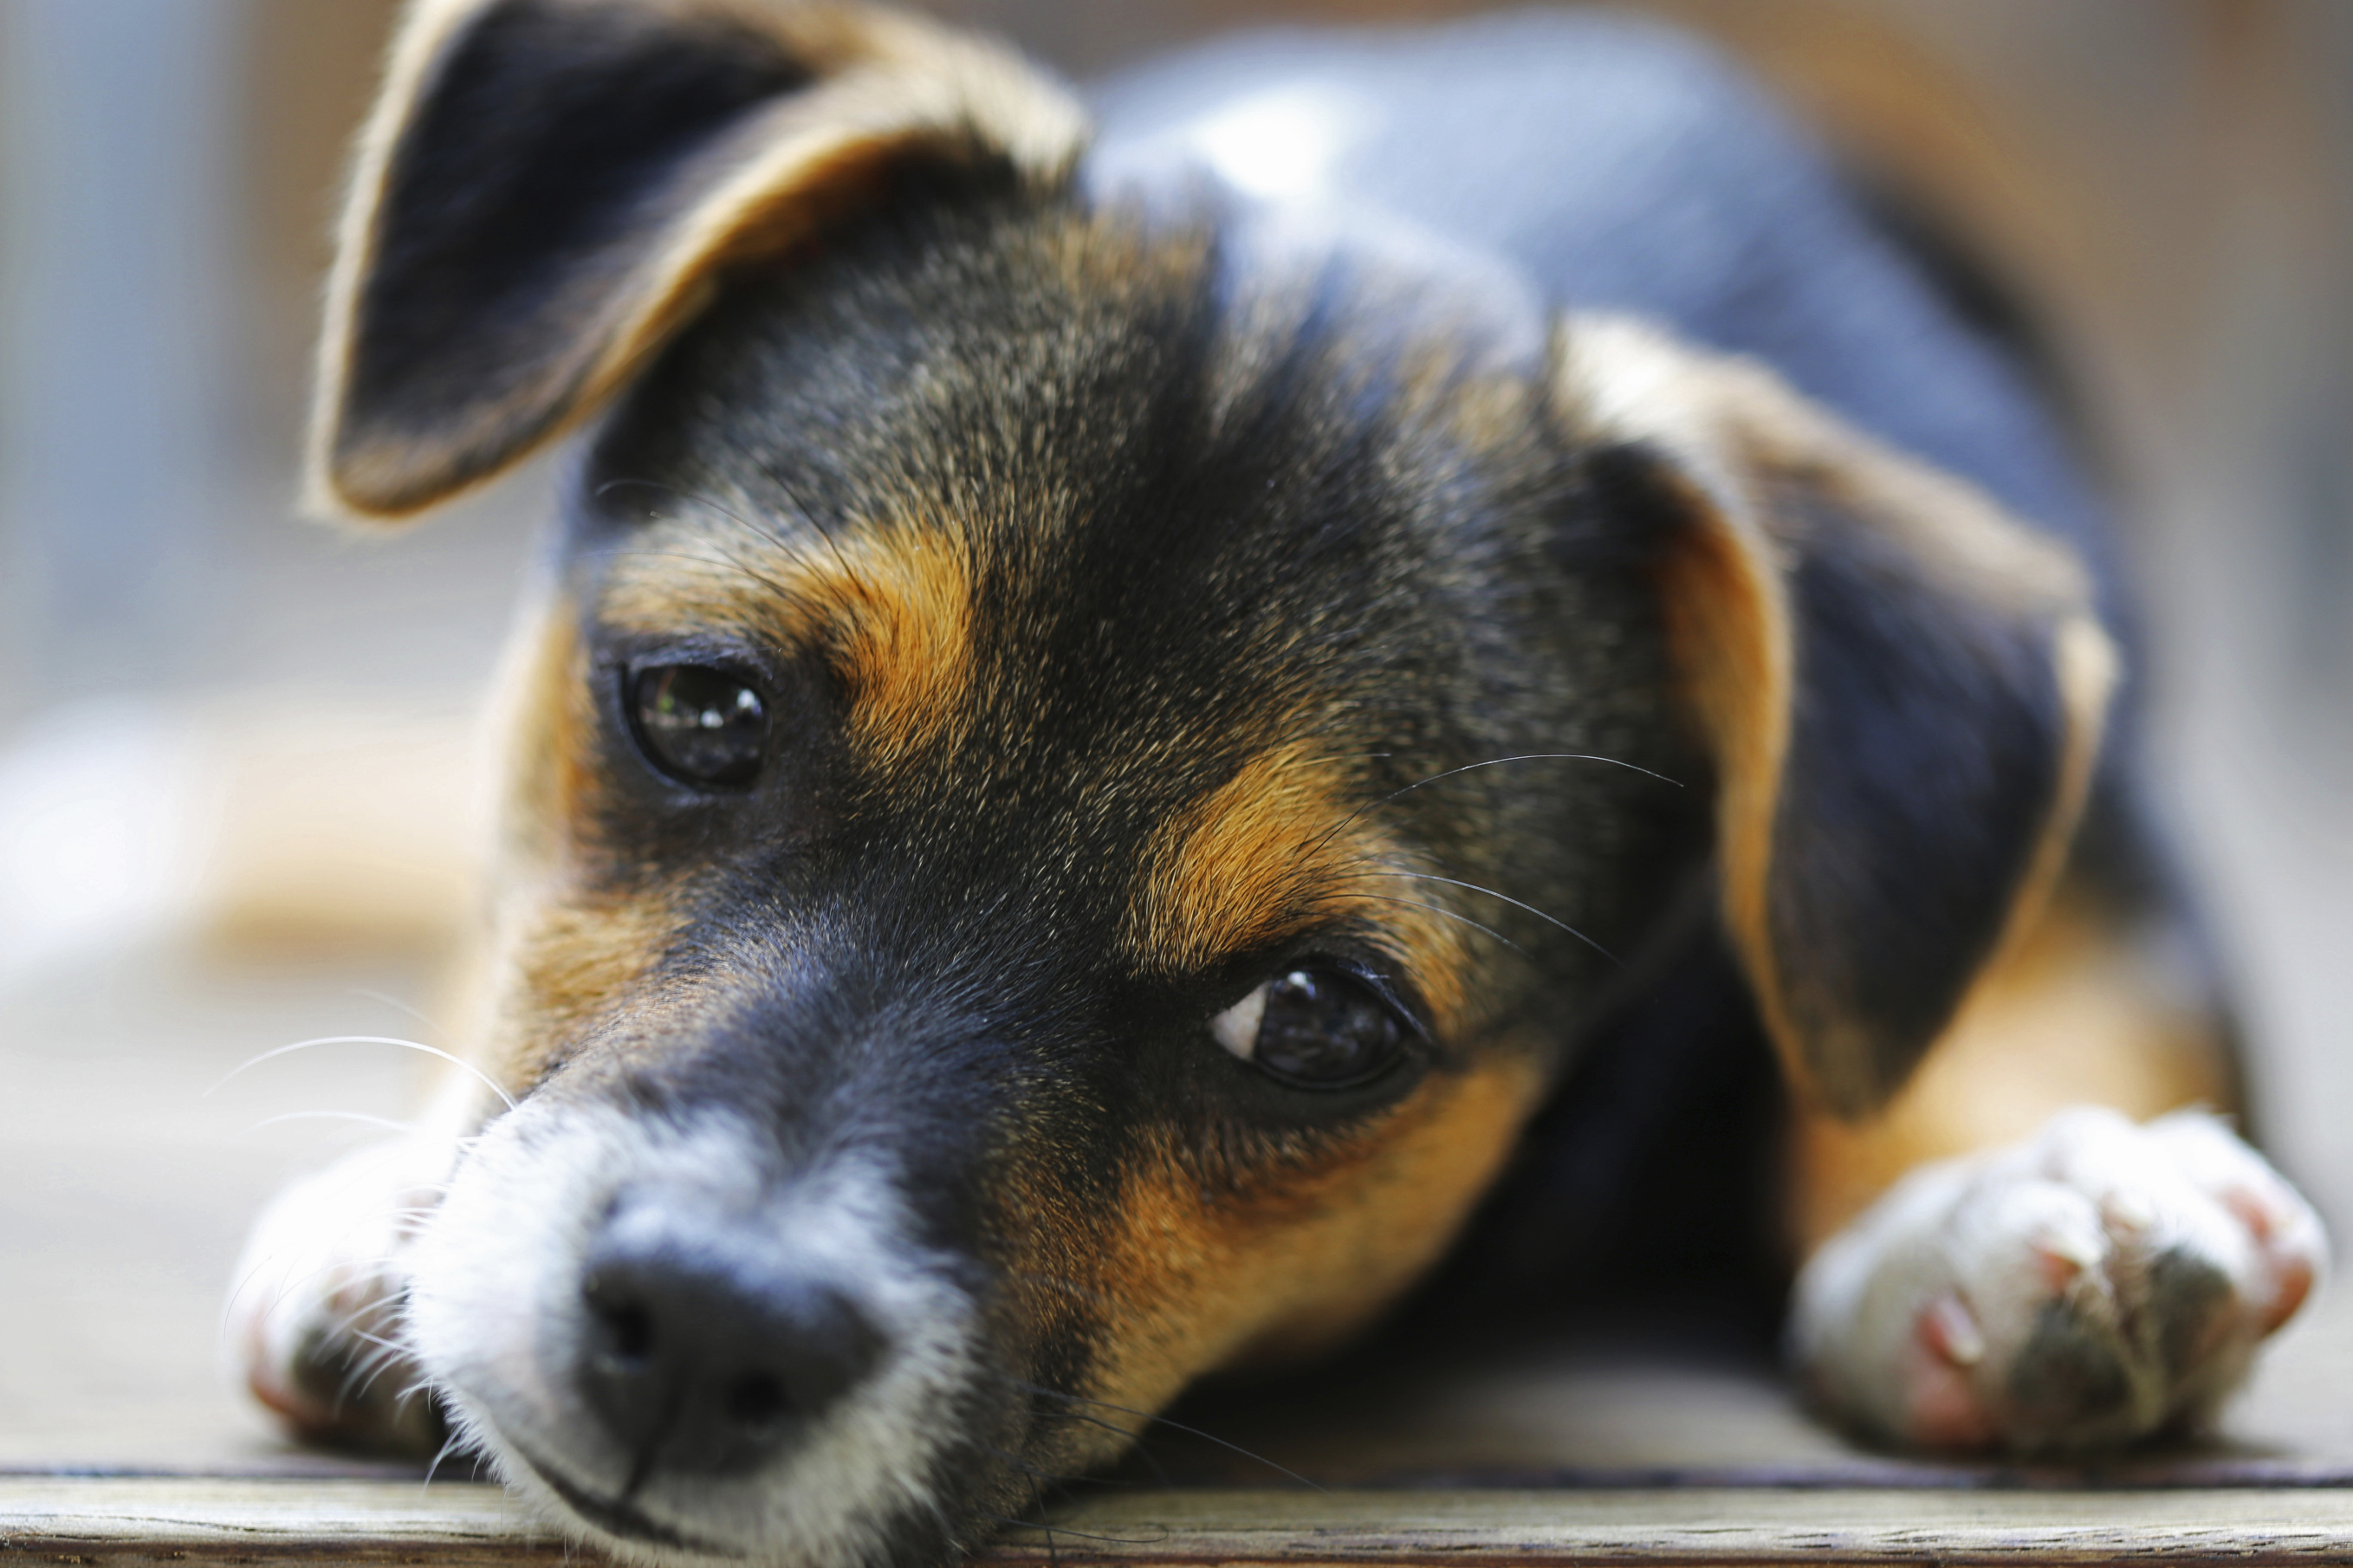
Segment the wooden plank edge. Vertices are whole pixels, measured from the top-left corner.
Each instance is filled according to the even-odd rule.
[[[1179,1492],[1131,1496],[1058,1510],[1045,1528],[1018,1529],[975,1555],[983,1563],[1218,1565],[1226,1568],[1283,1564],[1732,1564],[1810,1563],[1985,1564],[2132,1561],[2278,1564],[2353,1561],[2353,1490],[2104,1493],[1858,1491],[1458,1492]],[[421,1489],[410,1483],[58,1480],[0,1479],[0,1561],[118,1564],[293,1562],[492,1563],[578,1560],[580,1551],[501,1489],[473,1482]]]

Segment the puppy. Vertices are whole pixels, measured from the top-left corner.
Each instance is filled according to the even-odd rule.
[[[2015,357],[1952,307],[1745,86],[1690,44],[1625,21],[1528,15],[1418,37],[1283,37],[1208,48],[1080,100],[996,47],[899,14],[697,0],[427,0],[409,15],[361,150],[329,303],[313,468],[322,502],[364,518],[406,517],[582,429],[504,691],[505,803],[477,1039],[424,1133],[295,1188],[260,1223],[236,1324],[259,1395],[312,1435],[429,1441],[419,1381],[501,1475],[588,1539],[642,1560],[940,1563],[1032,1504],[1034,1478],[1097,1466],[1203,1372],[1307,1355],[1357,1334],[1440,1259],[1501,1176],[1517,1253],[1567,1249],[1588,1214],[1538,1174],[1640,1122],[1609,1083],[1694,1084],[1772,1060],[1781,1087],[1736,1097],[1750,1123],[1783,1121],[1797,1373],[1831,1418],[1894,1444],[2047,1450],[2122,1442],[2201,1418],[2325,1267],[2312,1212],[2211,1114],[2235,1103],[2226,1020],[2132,777],[2131,661],[2094,503]]]

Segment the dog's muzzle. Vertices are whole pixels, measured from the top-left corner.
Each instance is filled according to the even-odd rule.
[[[416,1251],[408,1323],[420,1363],[465,1432],[507,1479],[606,1542],[638,1557],[724,1556],[834,1566],[946,1555],[953,1544],[938,1533],[940,1474],[976,1377],[975,1309],[952,1264],[918,1245],[892,1173],[875,1160],[841,1152],[779,1174],[774,1143],[745,1120],[715,1111],[681,1123],[594,1105],[532,1102],[492,1126],[460,1169]]]

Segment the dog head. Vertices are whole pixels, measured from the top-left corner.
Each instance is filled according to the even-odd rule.
[[[2062,842],[2097,741],[2105,649],[2073,561],[1959,487],[1872,448],[1771,381],[1620,323],[1565,321],[1371,239],[1300,237],[1206,189],[1171,205],[1088,193],[1082,118],[1056,87],[997,51],[902,16],[674,0],[472,0],[414,13],[364,150],[332,300],[314,474],[343,510],[389,518],[427,506],[594,416],[508,696],[509,796],[486,1068],[519,1099],[470,1152],[417,1249],[409,1330],[436,1385],[508,1477],[621,1551],[828,1563],[937,1560],[1030,1504],[1036,1479],[1099,1462],[1199,1372],[1327,1344],[1365,1322],[1437,1256],[1498,1168],[1587,1014],[1694,869],[1715,867],[1726,921],[1797,1081],[1835,1106],[1875,1103],[1938,1028]]]

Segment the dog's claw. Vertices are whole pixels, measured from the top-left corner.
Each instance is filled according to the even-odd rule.
[[[2261,1158],[2210,1115],[2182,1111],[2138,1127],[2110,1111],[2082,1110],[2059,1115],[2027,1144],[1922,1168],[1814,1256],[1799,1280],[1791,1342],[1808,1386],[1834,1416],[1878,1439],[1936,1448],[2068,1449],[2118,1443],[2202,1422],[2242,1380],[2258,1342],[2291,1317],[2326,1270],[2327,1248],[2316,1215]]]

